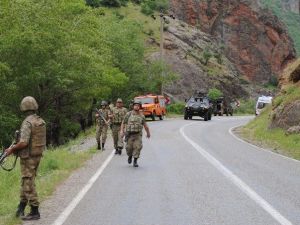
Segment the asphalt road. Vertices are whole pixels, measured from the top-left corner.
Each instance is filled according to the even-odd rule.
[[[215,117],[207,123],[202,120],[185,121],[180,119],[161,121],[149,123],[153,138],[144,141],[144,146],[138,168],[134,168],[127,164],[127,155],[114,156],[102,173],[64,222],[65,225],[219,225],[251,225],[300,224],[300,162],[282,157],[276,154],[256,148],[233,137],[229,132],[230,128],[246,123],[251,118],[247,117]]]

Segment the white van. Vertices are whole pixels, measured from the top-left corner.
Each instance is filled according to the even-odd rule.
[[[269,96],[262,96],[258,98],[255,109],[255,115],[259,115],[262,110],[267,104],[271,104],[272,102],[273,97]]]

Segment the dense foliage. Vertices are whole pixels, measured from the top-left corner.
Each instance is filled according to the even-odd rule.
[[[286,11],[282,9],[281,0],[260,0],[264,6],[265,7],[271,9],[287,26],[289,33],[294,41],[295,46],[298,56],[300,53],[300,15],[289,11]]]
[[[141,35],[142,26],[128,19],[121,19],[114,15],[105,15],[102,8],[94,8],[86,6],[85,2],[80,0],[51,1],[43,0],[38,1],[34,0],[23,1],[13,0],[1,0],[0,5],[0,80],[1,84],[0,95],[0,141],[6,146],[10,140],[10,135],[19,125],[22,118],[19,109],[19,103],[24,96],[30,95],[36,98],[40,107],[39,112],[46,120],[48,127],[48,141],[52,144],[59,144],[71,137],[75,137],[81,129],[78,121],[84,121],[89,114],[88,122],[92,122],[92,110],[100,99],[109,99],[113,100],[117,97],[122,97],[126,100],[133,93],[141,93],[147,91],[158,91],[157,85],[153,85],[153,77],[149,77],[149,72],[158,65],[145,64],[144,59],[144,44]],[[158,79],[158,84],[162,81]]]

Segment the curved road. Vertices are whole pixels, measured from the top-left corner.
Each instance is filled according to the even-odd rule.
[[[180,119],[175,119],[149,123],[153,138],[144,141],[144,146],[138,168],[134,168],[127,164],[127,155],[114,156],[108,165],[64,222],[65,225],[219,225],[251,225],[300,224],[300,162],[254,147],[237,139],[230,134],[229,128],[247,123],[251,117],[215,117],[207,123],[201,120],[187,121]]]

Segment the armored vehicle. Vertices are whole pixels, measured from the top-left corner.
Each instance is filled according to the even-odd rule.
[[[186,104],[184,114],[184,118],[185,120],[192,119],[194,115],[195,116],[198,116],[204,118],[205,121],[211,120],[212,114],[212,106],[208,97],[200,95],[195,95],[197,96],[192,96],[190,99],[186,100]]]

